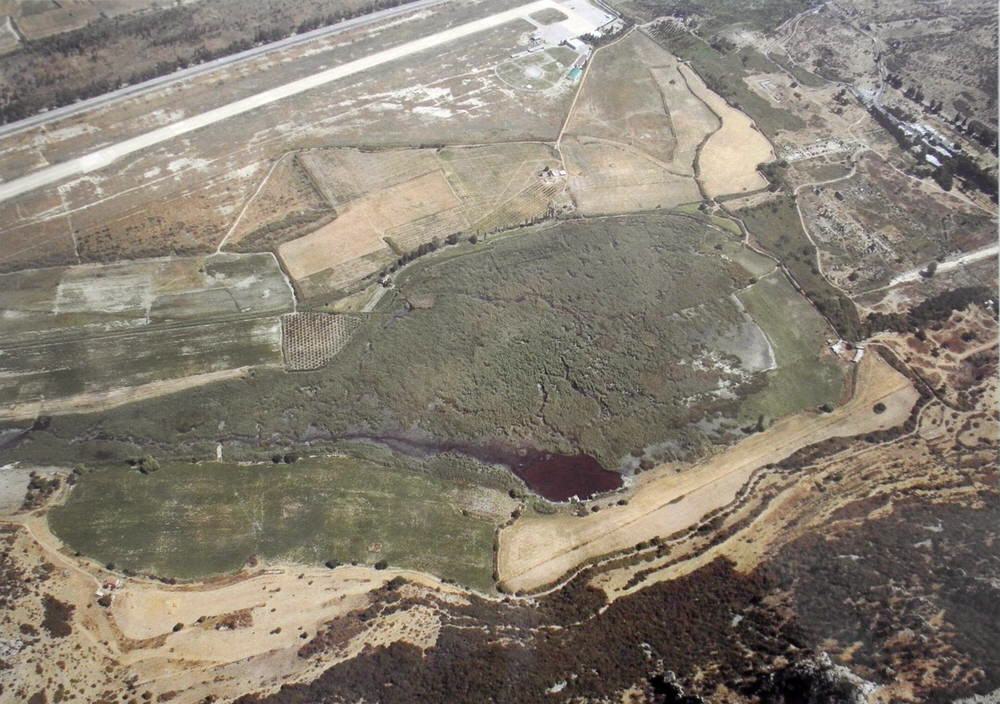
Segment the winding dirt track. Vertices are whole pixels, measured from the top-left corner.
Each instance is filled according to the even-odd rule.
[[[764,431],[679,474],[668,465],[660,466],[651,480],[641,485],[625,506],[615,506],[581,518],[565,514],[522,518],[501,532],[498,565],[501,580],[509,590],[533,590],[557,581],[582,563],[659,536],[668,536],[692,526],[709,512],[730,504],[758,467],[783,460],[800,449],[833,437],[845,437],[891,428],[905,421],[919,395],[907,378],[890,367],[878,354],[867,354],[859,365],[853,400],[828,414],[809,412],[783,419]],[[887,409],[880,414],[873,413],[872,406],[881,401]]]

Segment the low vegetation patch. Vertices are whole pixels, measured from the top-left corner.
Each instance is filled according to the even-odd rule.
[[[172,458],[214,458],[218,441],[227,444],[227,457],[263,459],[308,442],[312,447],[352,437],[368,437],[429,450],[456,445],[511,448],[532,447],[554,453],[591,455],[607,468],[631,467],[641,455],[651,460],[687,458],[742,435],[741,400],[766,390],[771,362],[767,337],[732,296],[751,283],[761,266],[734,237],[695,218],[669,214],[654,214],[561,224],[494,238],[479,244],[462,243],[418,260],[405,270],[349,344],[322,370],[292,374],[262,369],[253,376],[96,415],[59,416],[43,431],[34,432],[13,454],[38,458],[72,453],[74,461],[124,460],[152,452],[162,461]],[[784,362],[814,362],[825,340],[818,337]]]
[[[420,569],[485,591],[491,587],[493,530],[515,503],[503,492],[477,483],[434,475],[420,462],[386,464],[358,459],[303,459],[294,464],[263,464],[255,465],[170,463],[151,475],[124,466],[83,473],[64,506],[54,507],[50,514],[51,528],[73,549],[120,569],[183,579],[199,578],[238,570],[253,556],[318,564],[354,563]]]
[[[818,267],[816,248],[811,244],[802,228],[793,196],[783,196],[760,205],[736,212],[760,245],[780,260],[798,285],[816,306],[832,323],[841,337],[851,340],[861,339],[862,333],[859,317],[851,300],[836,289],[824,278]]]

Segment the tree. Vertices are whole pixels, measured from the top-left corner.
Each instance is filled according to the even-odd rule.
[[[932,175],[934,179],[943,190],[950,191],[953,186],[953,170],[949,163],[947,162],[936,168]]]

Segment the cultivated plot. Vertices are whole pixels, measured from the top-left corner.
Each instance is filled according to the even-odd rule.
[[[292,294],[272,255],[222,255],[205,258],[165,259],[110,265],[92,265],[27,271],[4,275],[1,297],[6,314],[0,335],[5,347],[0,359],[0,400],[6,416],[22,412],[27,418],[46,409],[58,411],[62,401],[75,408],[74,397],[91,397],[98,406],[104,392],[280,361],[280,326],[276,315],[292,308]]]
[[[38,187],[0,204],[0,240],[5,242],[0,269],[213,251],[275,161],[289,151],[321,145],[397,145],[404,134],[407,144],[440,144],[443,124],[448,126],[449,141],[464,143],[555,138],[573,93],[568,79],[541,93],[515,90],[501,80],[494,69],[522,49],[537,26],[521,16],[546,4],[509,12],[513,4],[475,3],[443,3],[406,20],[348,33],[263,58],[175,87],[55,123],[44,131],[28,131],[2,140],[0,171],[4,192]],[[250,208],[240,237],[270,226],[279,206],[258,225]],[[287,224],[315,214],[315,207],[277,219]]]
[[[301,155],[301,162],[312,182],[339,214],[336,219],[315,231],[279,245],[277,252],[305,298],[315,298],[348,291],[393,263],[398,258],[436,240],[441,243],[450,235],[480,234],[504,229],[539,219],[563,202],[560,198],[566,183],[557,173],[560,164],[554,151],[545,144],[523,143],[493,146],[364,151],[353,149],[313,150]]]
[[[54,532],[71,547],[105,563],[167,577],[191,579],[238,571],[252,555],[268,560],[320,564],[329,561],[387,565],[426,571],[483,590],[491,590],[493,530],[514,503],[501,491],[444,479],[403,467],[392,468],[354,458],[303,459],[294,465],[170,464],[148,475],[129,468],[96,470],[80,477],[65,506],[55,507],[49,516]]]
[[[719,129],[711,134],[701,148],[698,158],[699,178],[707,196],[711,197],[757,190],[767,186],[767,182],[757,170],[758,165],[774,160],[774,153],[770,143],[747,115],[731,106],[720,96],[707,88],[701,78],[688,67],[682,65],[679,69],[693,93],[717,116],[721,123]]]

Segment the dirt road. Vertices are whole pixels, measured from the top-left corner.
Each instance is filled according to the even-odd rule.
[[[498,565],[501,580],[511,590],[530,590],[549,584],[588,560],[629,547],[657,536],[667,536],[690,527],[708,513],[730,503],[758,467],[783,460],[800,449],[832,437],[855,435],[893,427],[905,421],[919,395],[907,379],[874,354],[869,354],[859,366],[856,397],[830,414],[806,413],[787,418],[697,466],[678,473],[666,466],[659,468],[657,477],[639,487],[626,506],[615,506],[582,518],[564,514],[522,518],[501,532]],[[874,404],[880,401],[887,407],[880,415],[873,411]]]
[[[971,263],[991,258],[996,258],[1000,252],[1000,246],[994,245],[965,254],[953,259],[940,263],[937,267],[936,272],[944,273]],[[892,279],[886,289],[905,283],[917,281],[921,278],[921,268],[898,275]]]

